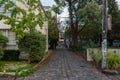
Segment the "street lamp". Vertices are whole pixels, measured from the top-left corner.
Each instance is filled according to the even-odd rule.
[[[107,4],[107,0],[103,0],[103,8],[101,9],[103,9],[102,13],[103,11],[102,16],[102,67],[101,65],[102,69],[105,69],[106,67],[106,61],[107,47],[107,37],[108,23],[108,17],[107,19],[108,15]]]

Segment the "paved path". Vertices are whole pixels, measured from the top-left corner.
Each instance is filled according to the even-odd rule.
[[[112,80],[120,80],[120,74],[118,75],[106,75]]]
[[[25,78],[24,79],[25,80],[111,80],[109,79],[104,75],[102,74],[98,71],[91,65],[87,63],[83,59],[76,55],[72,52],[67,50],[68,49],[63,48],[59,48],[59,50],[58,48],[47,62],[46,60],[46,63],[41,67],[33,74]],[[24,78],[19,78],[17,79],[15,80],[24,80],[22,79]]]
[[[110,79],[100,72],[94,67],[86,62],[85,60],[80,57],[76,55],[72,52],[67,50],[68,49],[62,48],[57,49],[55,52],[54,50],[54,54],[47,60],[45,64],[41,67],[33,74],[27,77],[23,78],[11,79],[12,80],[110,80]],[[8,79],[0,79],[1,80],[10,80]]]

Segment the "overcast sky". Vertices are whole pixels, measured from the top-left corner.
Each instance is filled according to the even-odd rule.
[[[54,0],[39,0],[42,2],[43,6],[53,6],[51,5],[55,4]]]

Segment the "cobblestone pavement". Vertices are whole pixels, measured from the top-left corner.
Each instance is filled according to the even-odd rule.
[[[106,75],[112,80],[120,80],[120,75]]]
[[[85,60],[80,57],[76,55],[72,52],[67,50],[68,49],[62,48],[57,49],[55,52],[54,50],[54,54],[46,61],[44,65],[39,68],[35,73],[29,76],[24,78],[10,79],[11,80],[112,80],[110,79],[100,72],[93,66],[92,65],[87,63]],[[10,80],[8,79],[0,79],[1,80]]]

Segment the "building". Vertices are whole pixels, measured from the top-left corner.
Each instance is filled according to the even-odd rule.
[[[17,39],[16,41],[16,36],[15,32],[13,32],[9,29],[11,29],[11,26],[9,25],[4,24],[4,20],[1,20],[0,22],[1,26],[0,24],[0,30],[3,34],[4,35],[8,37],[9,41],[7,44],[8,44],[6,48],[6,49],[11,50],[18,50]],[[37,25],[35,28],[37,31],[42,33],[47,36],[46,37],[47,39],[48,37],[47,38],[48,34],[48,25],[47,21],[44,21],[43,27],[41,29],[40,26]],[[27,10],[27,9],[26,5],[23,4],[16,0],[13,1],[16,3],[17,7],[18,6],[25,10]],[[42,8],[41,9],[45,17],[47,17],[47,16],[44,9],[42,5],[38,7]],[[46,51],[48,51],[48,39],[46,41]],[[1,14],[4,8],[4,4],[0,9],[0,12]],[[35,12],[36,15],[38,12],[37,10],[32,11]],[[9,16],[9,12],[8,11],[5,15]],[[30,30],[25,30],[28,31]]]
[[[17,42],[16,38],[16,34],[10,30],[10,26],[5,24],[4,25],[4,20],[1,20],[0,23],[0,30],[3,34],[4,36],[8,37],[9,43],[8,41],[7,45],[6,49],[14,50],[12,49],[17,50],[18,48],[18,46],[16,42]],[[4,5],[0,7],[0,15],[2,13],[4,9]],[[9,16],[9,12],[8,12],[3,15],[5,15]],[[16,1],[14,0],[13,0],[14,2]],[[6,4],[6,3],[5,2],[5,4]]]

